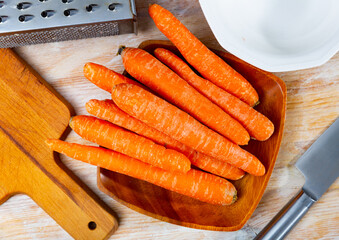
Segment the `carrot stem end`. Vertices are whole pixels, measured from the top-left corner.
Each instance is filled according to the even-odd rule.
[[[127,46],[121,45],[120,45],[118,50],[117,55],[121,55],[123,51],[126,47]]]

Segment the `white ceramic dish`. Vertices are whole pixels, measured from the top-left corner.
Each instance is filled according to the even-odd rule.
[[[215,36],[222,47],[226,50],[245,61],[264,70],[274,72],[298,70],[318,66],[329,60],[339,49],[339,0],[200,0],[200,4],[207,20]]]

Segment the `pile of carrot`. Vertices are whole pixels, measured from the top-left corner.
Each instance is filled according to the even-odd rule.
[[[261,142],[266,140],[274,133],[274,126],[268,118],[251,107],[259,103],[258,94],[248,81],[200,42],[184,25],[167,10],[156,4],[149,6],[149,13],[159,30],[170,39],[188,63],[167,49],[159,48],[154,51],[154,55],[141,49],[121,47],[119,50],[125,69],[135,80],[95,63],[87,63],[84,67],[84,74],[87,79],[102,89],[111,93],[111,99],[103,100],[92,99],[86,103],[86,111],[93,116],[76,116],[71,119],[70,126],[81,137],[99,145],[98,147],[75,144],[53,139],[47,140],[47,144],[51,149],[78,160],[146,181],[162,187],[208,203],[226,205],[232,204],[237,198],[237,191],[233,184],[225,179],[234,180],[242,179],[246,172],[255,176],[265,175],[265,168],[259,159],[239,146],[248,144],[251,138]],[[199,169],[191,169],[192,164]]]

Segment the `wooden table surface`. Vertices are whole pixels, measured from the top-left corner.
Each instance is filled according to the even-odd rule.
[[[276,73],[287,85],[287,110],[284,134],[278,158],[270,182],[260,203],[252,216],[242,230],[235,232],[219,232],[191,229],[167,223],[138,213],[118,203],[98,190],[96,183],[96,167],[64,157],[60,159],[113,209],[118,215],[120,219],[120,225],[117,231],[110,239],[252,239],[268,222],[290,198],[294,196],[304,183],[304,179],[293,166],[296,161],[317,138],[339,115],[339,52],[332,59],[322,66],[310,69],[283,73]],[[82,70],[84,63],[90,61],[102,64],[119,72],[123,70],[122,62],[120,56],[116,56],[118,46],[123,44],[134,48],[146,39],[166,39],[156,28],[148,14],[147,9],[150,3],[157,2],[174,13],[197,37],[210,47],[221,49],[208,26],[199,5],[198,1],[148,1],[136,0],[139,25],[139,35],[130,34],[101,38],[28,46],[14,49],[34,68],[60,93],[72,104],[77,114],[86,114],[84,106],[85,102],[92,98],[104,99],[109,98],[109,94],[97,88],[83,77]],[[28,197],[24,195],[16,195],[0,206],[0,239],[71,239],[71,237]],[[339,239],[339,181],[338,179],[313,207],[290,234],[287,239]],[[86,143],[72,131],[66,140],[71,142]]]

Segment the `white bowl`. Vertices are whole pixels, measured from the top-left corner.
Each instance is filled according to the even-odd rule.
[[[318,66],[329,60],[339,49],[339,0],[200,0],[200,4],[207,20],[217,40],[223,48],[236,56],[249,63],[264,70],[274,72],[297,70]]]

